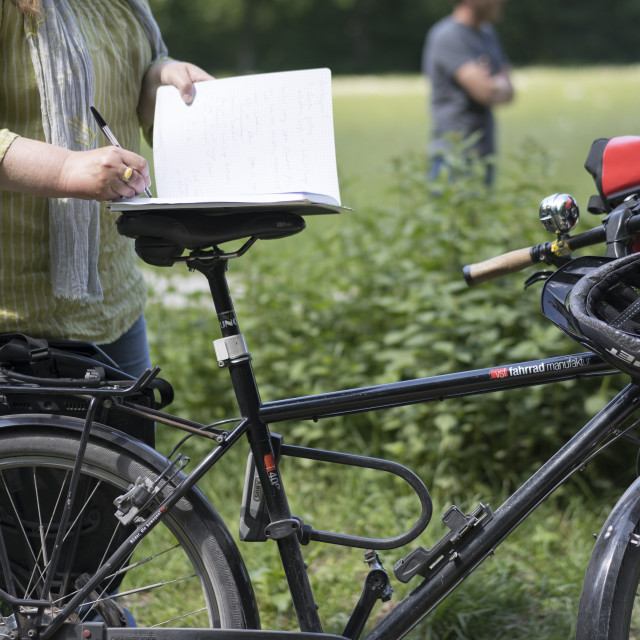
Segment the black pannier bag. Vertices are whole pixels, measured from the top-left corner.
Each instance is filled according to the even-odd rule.
[[[0,385],[4,388],[0,395],[0,415],[23,413],[50,413],[85,418],[89,400],[79,396],[60,393],[12,393],[10,389],[12,385],[40,383],[47,385],[63,386],[68,383],[79,387],[84,380],[90,386],[97,386],[101,383],[122,382],[123,386],[130,386],[135,378],[118,369],[117,365],[100,349],[91,343],[76,341],[48,340],[17,334],[0,334]],[[154,421],[119,410],[115,407],[101,407],[94,420],[124,432],[154,447]],[[126,399],[145,408],[161,408],[169,404],[173,397],[173,391],[169,383],[162,379],[156,378],[147,386]]]

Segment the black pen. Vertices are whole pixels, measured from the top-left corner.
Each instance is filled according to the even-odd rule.
[[[94,106],[90,106],[90,109],[99,127],[105,136],[114,147],[122,148],[114,135],[109,128],[106,122]],[[152,191],[147,187],[145,187],[144,192],[148,197],[152,197]]]

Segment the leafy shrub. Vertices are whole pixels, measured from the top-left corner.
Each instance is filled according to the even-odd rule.
[[[481,168],[473,168],[454,182],[425,183],[423,158],[401,158],[391,167],[397,184],[388,205],[369,211],[342,214],[338,223],[323,225],[322,232],[281,241],[275,249],[251,251],[248,257],[230,263],[230,279],[236,292],[236,308],[251,351],[264,401],[500,365],[583,350],[543,319],[539,311],[539,285],[524,291],[522,274],[469,288],[462,279],[461,266],[546,240],[536,217],[540,200],[550,192],[550,165],[543,152],[530,143],[516,157],[507,159],[498,188],[490,191],[480,181]],[[600,379],[470,397],[309,423],[275,425],[287,442],[393,458],[417,470],[431,487],[459,493],[472,483],[498,493],[528,475],[587,419],[586,404],[601,394]],[[178,391],[174,411],[205,422],[236,414],[225,373],[218,371],[210,340],[218,337],[211,302],[204,302],[206,313],[190,305],[172,314],[156,303],[149,306],[153,353]]]

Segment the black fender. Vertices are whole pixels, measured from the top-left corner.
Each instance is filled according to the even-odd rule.
[[[626,555],[630,549],[637,549],[637,542],[633,536],[640,520],[640,477],[626,491],[610,513],[599,534],[588,564],[579,605],[576,635],[576,640],[595,640],[602,637],[603,629],[608,628],[617,575]]]
[[[218,540],[229,562],[234,578],[240,592],[244,607],[247,627],[251,629],[260,629],[260,623],[258,609],[249,575],[239,550],[225,523],[199,488],[195,487],[190,490],[189,498],[198,504],[199,512],[221,531]],[[167,467],[168,460],[154,449],[129,435],[108,426],[94,422],[91,427],[91,440],[100,441],[111,447],[117,447],[148,464],[151,468],[160,473]],[[22,433],[29,429],[41,429],[45,427],[63,431],[78,433],[83,430],[85,423],[84,419],[54,414],[20,414],[0,416],[0,456],[2,449],[1,444],[2,434],[8,430],[18,430]],[[187,476],[180,471],[175,477],[175,481],[179,482]]]

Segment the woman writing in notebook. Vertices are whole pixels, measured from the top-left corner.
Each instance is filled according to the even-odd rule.
[[[170,60],[156,23],[145,0],[0,0],[0,305],[0,332],[20,332],[39,337],[90,341],[98,344],[127,371],[136,375],[150,365],[143,314],[145,287],[131,242],[117,233],[113,215],[101,201],[140,195],[151,182],[146,161],[139,154],[141,125],[148,138],[152,126],[156,91],[160,85],[175,85],[187,104],[193,100],[196,82],[213,79],[209,74],[192,64]],[[110,146],[89,111],[93,104],[106,119],[123,148]]]

